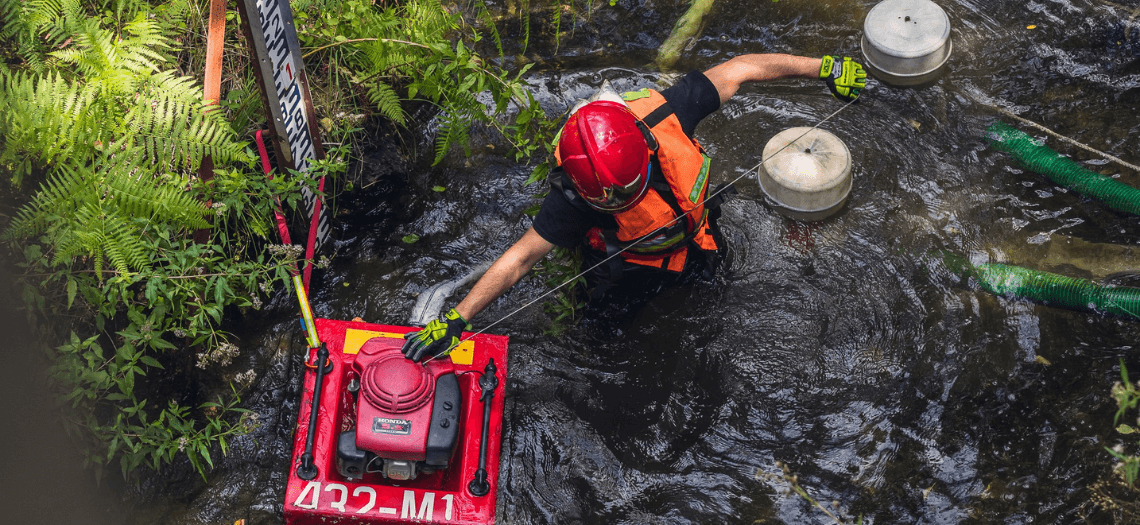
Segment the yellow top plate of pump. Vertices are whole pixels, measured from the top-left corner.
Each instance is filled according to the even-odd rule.
[[[354,329],[347,329],[343,347],[343,353],[348,354],[354,354],[358,353],[363,344],[374,337],[378,337],[404,339],[404,334],[400,333],[373,331]],[[474,341],[469,339],[462,342],[452,350],[449,356],[454,363],[460,365],[470,365],[473,361]]]

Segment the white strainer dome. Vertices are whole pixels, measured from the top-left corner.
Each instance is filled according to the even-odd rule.
[[[758,179],[762,192],[777,205],[777,212],[797,220],[814,221],[828,217],[841,208],[851,188],[851,162],[850,153],[845,144],[834,135],[824,130],[801,127],[784,130],[771,139],[764,148],[762,165],[758,173]]]

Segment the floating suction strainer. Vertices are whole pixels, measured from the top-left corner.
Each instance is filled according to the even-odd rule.
[[[949,19],[944,10],[929,0],[885,0],[872,8],[866,17],[861,45],[866,64],[872,76],[887,83],[900,86],[923,84],[936,79],[949,59],[952,48]]]
[[[781,132],[768,141],[763,153],[764,160],[757,175],[761,189],[776,206],[776,211],[787,217],[804,221],[818,221],[832,215],[842,207],[850,191],[852,182],[851,172],[852,168],[850,152],[846,146],[839,138],[827,131],[805,127],[795,127]]]

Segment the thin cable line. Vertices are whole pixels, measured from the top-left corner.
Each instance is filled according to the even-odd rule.
[[[1109,154],[1091,147],[1073,139],[1058,133],[1040,124],[1022,117],[1002,107],[978,101],[983,105],[990,107],[1005,115],[1042,131],[1054,137],[1067,142],[1087,151],[1091,152],[1111,161],[1140,173],[1140,166],[1135,165]]]

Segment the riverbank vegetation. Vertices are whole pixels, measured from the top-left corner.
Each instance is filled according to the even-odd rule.
[[[296,217],[303,188],[315,191],[317,176],[343,173],[361,114],[408,125],[408,107],[430,105],[439,123],[433,158],[437,163],[452,149],[466,149],[473,126],[491,127],[513,146],[512,158],[537,165],[533,180],[543,180],[553,125],[521,79],[529,67],[504,60],[500,34],[482,2],[445,6],[436,0],[394,2],[301,0],[292,3],[319,120],[329,145],[328,158],[306,174],[277,172],[272,179],[262,176],[250,143],[252,132],[265,126],[262,102],[237,11],[228,9],[221,98],[212,109],[202,99],[207,2],[187,0],[0,0],[0,178],[18,202],[1,235],[22,270],[20,283],[29,321],[52,347],[45,351],[69,430],[84,444],[88,463],[100,476],[108,466],[127,476],[139,466],[157,468],[184,457],[205,477],[216,455],[227,451],[227,441],[255,427],[257,417],[240,408],[240,395],[255,377],[230,365],[240,350],[226,328],[287,284],[300,255],[296,247],[276,245],[273,219],[275,196]],[[199,176],[204,161],[213,166],[209,180]]]

